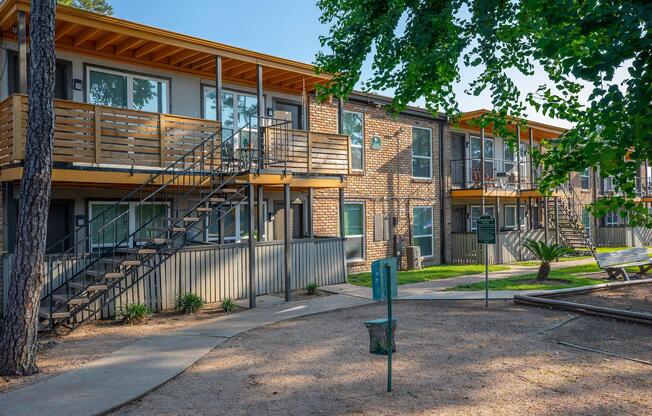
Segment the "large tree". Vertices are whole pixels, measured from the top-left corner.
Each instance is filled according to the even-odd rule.
[[[113,15],[113,9],[107,0],[57,0],[58,3],[64,5],[78,8],[90,11],[101,14],[108,15]]]
[[[55,51],[54,44],[56,0],[32,0],[30,10],[30,66],[28,88],[28,124],[24,166],[19,198],[19,206],[16,241],[16,253],[9,286],[6,311],[2,325],[0,345],[0,375],[29,375],[38,371],[35,361],[38,315],[41,293],[45,278],[42,265],[45,253],[47,219],[50,201],[53,141],[54,135],[54,109],[53,104],[55,73]]]
[[[363,81],[363,88],[378,91],[394,91],[392,109],[396,111],[423,97],[428,109],[445,111],[454,117],[459,115],[454,85],[461,82],[469,93],[477,96],[488,91],[491,96],[494,111],[477,122],[481,125],[492,123],[499,134],[514,139],[513,129],[508,124],[509,116],[526,119],[528,106],[548,116],[569,121],[573,126],[564,136],[554,142],[546,143],[547,153],[536,155],[544,167],[545,174],[539,184],[545,192],[566,181],[568,173],[590,168],[599,169],[601,176],[613,176],[615,185],[625,192],[625,196],[601,200],[591,208],[596,216],[603,216],[608,208],[628,213],[631,223],[652,227],[652,218],[644,205],[635,201],[635,178],[646,160],[652,159],[652,2],[644,0],[318,0],[322,13],[321,22],[331,26],[329,33],[320,39],[325,50],[317,55],[316,63],[320,70],[336,74],[331,83],[319,91],[322,98],[332,94],[345,98],[360,79],[365,62],[371,61],[371,76]],[[514,75],[533,76],[535,71],[546,74],[548,79],[533,91],[523,91],[514,81]],[[463,66],[479,73],[473,80],[461,80]]]

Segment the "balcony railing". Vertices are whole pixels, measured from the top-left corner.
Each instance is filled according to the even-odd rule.
[[[483,181],[482,162],[480,159],[459,159],[457,160],[451,160],[451,184],[454,189],[482,189],[484,185],[484,189],[521,190],[527,190],[536,188],[536,180],[540,175],[538,169],[531,169],[531,161],[525,161],[518,162],[499,159],[484,159],[484,179]]]
[[[599,195],[602,196],[624,196],[624,192],[622,192],[616,187],[612,177],[600,178]],[[635,180],[635,197],[652,197],[652,178],[636,177]]]
[[[218,121],[94,105],[63,100],[54,100],[55,126],[53,157],[54,162],[67,164],[154,169],[167,167],[180,156],[220,130],[220,125]],[[284,168],[296,173],[308,173],[342,175],[349,174],[349,136],[335,134],[286,129],[282,134],[279,128],[264,127],[265,135],[263,169]],[[0,103],[0,166],[20,164],[24,158],[27,129],[27,95],[15,94]],[[272,155],[282,157],[283,161],[270,159]]]

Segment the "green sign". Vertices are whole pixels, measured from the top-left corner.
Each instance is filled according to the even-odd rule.
[[[391,289],[391,296],[396,299],[397,295],[397,259],[393,257],[391,258],[382,259],[372,262],[372,287],[373,299],[376,301],[383,301],[388,299],[388,285]]]
[[[488,215],[481,215],[477,221],[477,242],[481,244],[496,244],[496,225],[495,218]]]

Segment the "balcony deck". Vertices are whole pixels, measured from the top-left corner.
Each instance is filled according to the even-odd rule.
[[[100,106],[63,100],[55,100],[55,129],[53,155],[54,166],[53,182],[124,184],[137,184],[146,181],[152,174],[166,167],[210,137],[215,136],[214,146],[220,146],[221,125],[218,121]],[[265,135],[265,154],[282,154],[282,160],[262,162],[263,166],[256,166],[258,172],[276,173],[281,172],[285,175],[330,176],[341,176],[349,173],[349,136],[335,134],[296,130],[289,130],[282,142],[273,131]],[[25,95],[15,94],[0,103],[0,181],[20,180],[27,133],[27,117],[28,101]],[[211,162],[213,167],[219,167],[220,159],[205,160],[210,149],[203,149],[190,158],[188,162],[204,160],[204,164]],[[272,175],[267,181],[272,181],[279,175]]]

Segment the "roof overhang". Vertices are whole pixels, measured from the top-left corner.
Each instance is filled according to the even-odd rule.
[[[528,129],[532,128],[533,139],[537,141],[554,139],[563,135],[567,130],[564,128],[534,121],[528,120],[524,120],[527,128],[521,130],[521,140],[529,140],[529,134]],[[480,131],[479,127],[472,122],[477,119],[490,112],[490,110],[484,109],[480,109],[463,113],[462,114],[459,120],[459,125],[455,125],[453,126],[468,130]],[[522,120],[515,117],[508,117],[508,120],[512,121],[515,129],[516,124]],[[494,135],[491,126],[485,127],[485,133],[489,135]]]
[[[257,79],[257,64],[263,67],[263,84],[265,89],[294,93],[310,92],[314,90],[317,84],[326,82],[332,77],[327,74],[316,74],[314,65],[294,61],[165,30],[109,16],[102,15],[66,6],[57,5],[55,44],[57,49],[103,58],[193,74],[211,79],[215,79],[216,63],[216,56],[222,56],[222,77],[225,82],[254,86]],[[18,11],[26,12],[29,26],[30,0],[5,0],[0,5],[0,29],[4,38],[16,38],[15,29]]]

